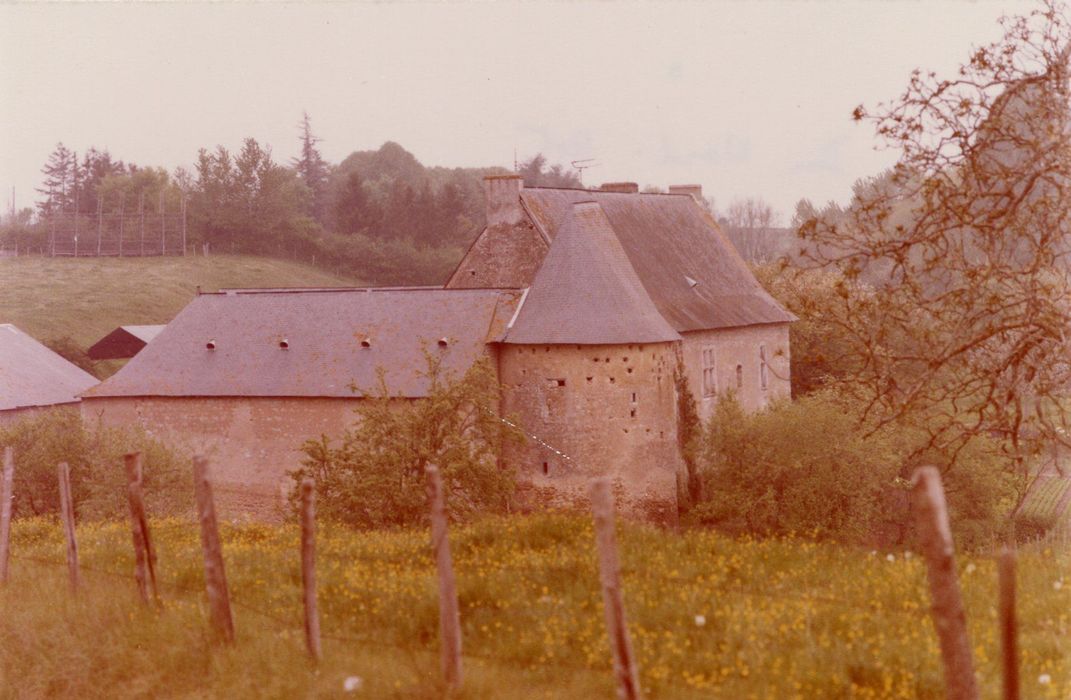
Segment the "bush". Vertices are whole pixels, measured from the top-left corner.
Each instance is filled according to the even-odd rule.
[[[59,513],[57,464],[66,461],[70,466],[72,490],[76,512],[80,517],[97,518],[125,517],[127,513],[126,479],[123,454],[140,450],[143,456],[144,491],[148,509],[152,515],[164,515],[187,511],[192,498],[192,481],[182,456],[137,428],[90,427],[85,425],[76,409],[59,408],[50,410],[0,429],[0,447],[12,446],[15,454],[15,467],[13,512],[16,517],[47,515]]]
[[[498,390],[494,372],[486,360],[479,361],[460,378],[448,376],[441,367],[441,355],[426,352],[429,395],[418,400],[392,398],[381,376],[377,394],[364,399],[357,410],[358,423],[343,435],[337,448],[327,436],[305,442],[303,468],[290,473],[297,482],[308,476],[316,480],[318,507],[324,517],[356,527],[375,528],[415,524],[426,520],[427,506],[424,467],[431,462],[438,465],[443,477],[448,515],[454,520],[464,520],[479,513],[508,511],[516,485],[512,471],[502,466],[501,453],[505,441],[520,439],[519,434],[497,418]]]
[[[876,428],[860,418],[860,408],[826,390],[793,402],[776,403],[764,412],[746,415],[733,398],[722,399],[705,431],[700,459],[704,499],[690,514],[691,520],[730,532],[774,536],[796,535],[858,543],[909,544],[913,531],[907,482],[916,464],[948,465],[952,460],[936,451],[926,454],[922,462],[906,463],[914,437],[901,428]],[[959,451],[954,467],[942,472],[956,544],[968,549],[988,542],[1001,530],[1012,499],[1009,476],[1001,467],[995,444],[979,439]]]

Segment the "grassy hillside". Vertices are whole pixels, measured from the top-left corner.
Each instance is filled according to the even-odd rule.
[[[192,299],[199,285],[204,291],[214,291],[222,287],[253,287],[344,286],[358,284],[356,280],[340,278],[315,268],[292,262],[258,257],[221,255],[208,257],[126,258],[50,258],[34,257],[0,258],[0,323],[13,323],[43,343],[69,336],[83,351],[120,324],[165,324]],[[106,363],[104,374],[114,371],[114,363]]]
[[[346,677],[360,677],[363,689],[353,696],[377,698],[444,698],[438,683],[437,592],[426,530],[359,533],[323,525],[318,540],[318,574],[326,659],[317,670],[303,654],[298,533],[292,526],[232,525],[224,528],[224,551],[239,640],[233,649],[212,648],[206,633],[198,528],[179,519],[153,523],[165,609],[157,615],[142,610],[135,599],[129,528],[125,523],[86,524],[79,528],[79,548],[88,587],[76,600],[66,591],[62,533],[56,524],[30,520],[15,524],[12,580],[0,594],[0,674],[11,697],[342,697]],[[930,620],[925,569],[919,557],[903,552],[876,552],[787,540],[735,540],[705,530],[677,534],[633,524],[620,525],[625,605],[642,681],[648,698],[942,698],[937,638]],[[451,539],[460,597],[468,698],[609,698],[613,689],[590,520],[533,515],[454,528]],[[1021,662],[1025,698],[1067,698],[1071,687],[1068,609],[1071,565],[1066,548],[1041,545],[1021,552],[1018,578]],[[985,699],[1000,697],[1000,649],[996,618],[996,570],[992,559],[961,557],[958,562],[975,659]]]

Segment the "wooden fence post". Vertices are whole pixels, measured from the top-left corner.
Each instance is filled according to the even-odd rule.
[[[66,542],[66,553],[70,587],[72,591],[77,591],[80,584],[77,545],[75,534],[74,509],[70,483],[70,471],[67,462],[60,462],[57,469],[59,485],[61,518],[64,529]]]
[[[1003,661],[1003,684],[1005,700],[1019,700],[1020,693],[1016,605],[1016,553],[1011,549],[1005,546],[998,560],[998,574],[1000,607],[1000,617]]]
[[[124,455],[125,466],[128,482],[128,501],[130,510],[133,544],[135,552],[135,576],[140,596],[145,603],[152,601],[159,605],[159,598],[156,579],[156,554],[153,547],[146,517],[142,489],[142,458],[139,452]]]
[[[608,636],[613,655],[613,663],[618,696],[627,700],[635,700],[641,697],[638,671],[627,628],[620,576],[620,567],[615,534],[613,494],[610,479],[603,477],[592,481],[591,496],[600,574]]]
[[[429,464],[426,468],[432,535],[432,546],[438,569],[441,649],[441,662],[446,685],[451,688],[461,687],[462,679],[462,640],[458,599],[449,546],[442,479],[438,466]]]
[[[234,630],[216,514],[211,485],[207,475],[207,459],[199,455],[193,458],[193,466],[197,509],[201,527],[201,537],[204,561],[206,594],[209,606],[211,623],[222,641],[227,644],[234,643]]]
[[[317,598],[315,566],[316,527],[315,514],[315,482],[310,478],[305,478],[301,484],[301,547],[302,577],[304,590],[305,634],[308,653],[316,661],[320,661],[322,657],[320,626]]]
[[[939,641],[944,669],[947,700],[977,700],[979,694],[973,666],[972,653],[967,630],[965,614],[955,570],[954,551],[945,498],[938,470],[930,465],[916,469],[913,479],[914,504],[918,534],[927,566],[932,606],[932,615]]]
[[[12,511],[14,462],[13,447],[5,447],[4,454],[2,485],[0,489],[0,585],[6,585],[8,578],[8,574],[10,554],[10,531]]]

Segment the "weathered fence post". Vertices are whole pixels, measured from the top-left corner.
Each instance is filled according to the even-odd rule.
[[[978,690],[962,601],[955,570],[954,551],[945,498],[938,470],[930,465],[916,469],[913,479],[914,505],[919,539],[927,565],[934,625],[938,636],[944,669],[947,700],[978,700]]]
[[[10,554],[10,531],[12,511],[14,462],[14,452],[11,446],[5,448],[4,453],[2,484],[0,488],[0,585],[7,584],[8,574]]]
[[[302,576],[304,592],[305,636],[308,653],[316,661],[320,661],[322,657],[320,626],[317,598],[315,566],[316,525],[315,514],[315,482],[307,477],[301,484],[301,548]]]
[[[231,644],[234,640],[234,630],[224,566],[216,512],[212,492],[212,487],[207,474],[208,462],[204,456],[194,456],[193,465],[197,509],[201,527],[201,534],[205,573],[205,584],[212,626],[224,643]]]
[[[1019,700],[1020,693],[1016,604],[1016,553],[1011,549],[1005,546],[998,560],[998,574],[1003,665],[1004,700]]]
[[[140,596],[145,603],[153,601],[159,605],[159,598],[156,579],[156,554],[153,547],[146,517],[142,489],[142,458],[139,452],[124,455],[124,459],[128,483],[128,501],[130,510],[133,544],[135,552],[135,576]]]
[[[75,534],[74,509],[70,483],[70,471],[67,462],[60,462],[57,469],[59,485],[61,518],[64,529],[66,542],[66,554],[71,591],[77,591],[80,584],[77,545]]]
[[[426,468],[432,535],[432,546],[438,569],[441,649],[442,668],[446,685],[451,688],[461,687],[462,679],[462,640],[458,599],[449,546],[442,479],[438,466],[429,464]]]
[[[615,534],[613,494],[610,479],[603,477],[592,481],[591,497],[599,562],[600,578],[603,595],[608,636],[613,655],[613,664],[618,696],[627,700],[635,700],[641,697],[638,671],[627,628],[620,576],[620,567]]]

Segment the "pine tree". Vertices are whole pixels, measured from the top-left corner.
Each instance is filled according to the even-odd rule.
[[[73,202],[72,177],[77,164],[76,155],[61,142],[50,155],[48,161],[42,169],[45,178],[42,187],[37,188],[37,192],[45,195],[46,199],[39,203],[40,212],[45,215],[69,209]]]
[[[310,116],[304,111],[301,126],[301,156],[293,160],[293,166],[302,181],[308,188],[311,194],[311,216],[323,225],[327,211],[327,188],[329,172],[329,167],[320,154],[316,146],[321,140],[312,133]]]

